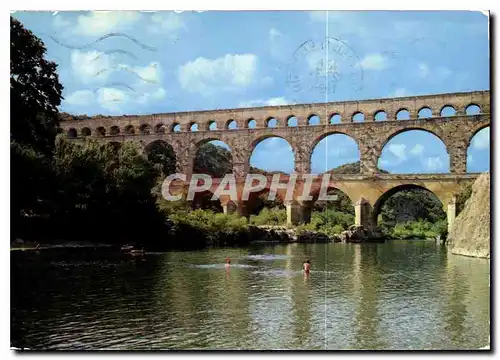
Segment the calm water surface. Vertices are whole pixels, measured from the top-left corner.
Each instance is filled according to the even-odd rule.
[[[488,345],[490,324],[489,261],[449,254],[445,248],[428,241],[400,242],[393,241],[383,244],[299,244],[185,252],[149,253],[142,262],[110,250],[47,250],[37,254],[29,252],[11,252],[11,346],[35,349],[87,350],[98,349],[329,349],[475,349]],[[312,271],[309,277],[304,277],[300,266],[307,256],[312,261]],[[225,257],[230,257],[233,263],[229,271],[223,265]]]

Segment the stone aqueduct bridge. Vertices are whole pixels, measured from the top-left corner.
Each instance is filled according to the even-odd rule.
[[[192,173],[194,158],[200,145],[213,140],[223,141],[231,148],[234,174],[241,194],[242,182],[248,172],[250,156],[258,143],[269,137],[279,137],[285,139],[292,147],[295,163],[294,172],[298,174],[310,174],[311,156],[314,148],[322,139],[331,134],[344,134],[351,137],[358,144],[361,166],[360,174],[332,176],[330,186],[337,188],[347,194],[356,206],[356,223],[370,227],[376,224],[376,215],[383,200],[390,194],[404,187],[422,187],[431,191],[439,198],[448,214],[448,224],[452,223],[455,217],[455,200],[464,183],[474,180],[478,174],[466,174],[467,149],[474,135],[482,129],[490,125],[490,91],[477,91],[472,92],[354,101],[188,112],[148,115],[93,118],[89,120],[68,120],[60,123],[67,136],[76,140],[89,137],[108,142],[135,141],[145,148],[154,141],[164,141],[171,145],[176,154],[178,171],[187,175],[186,186]],[[421,130],[434,134],[443,142],[448,152],[450,174],[402,175],[380,175],[377,166],[383,147],[395,136],[409,130]],[[286,204],[289,222],[308,221],[311,204],[300,201],[297,194],[293,201]],[[235,208],[242,214],[246,213],[252,203],[240,201],[235,204],[221,200],[225,211]],[[480,113],[476,115],[467,115],[467,109],[472,105],[479,107]],[[452,116],[443,116],[442,110],[446,107],[452,107],[456,113]],[[309,121],[314,114],[320,118],[320,125],[310,125]],[[409,114],[409,120],[396,120],[402,110]],[[341,121],[335,124],[330,122],[334,115],[340,115]],[[386,113],[386,120],[376,122],[379,113]],[[354,122],[354,116],[364,115],[364,122]],[[289,126],[291,117],[297,118],[297,126]],[[270,119],[276,119],[276,127],[267,127]],[[424,110],[431,112],[431,116],[421,117]],[[230,123],[237,124],[237,129],[229,129]],[[195,123],[198,131],[191,131]],[[298,186],[304,180],[298,179]],[[217,128],[212,131],[214,122]],[[257,126],[249,128],[252,123]]]

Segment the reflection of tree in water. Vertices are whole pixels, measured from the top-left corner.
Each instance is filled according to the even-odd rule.
[[[165,260],[163,268],[157,279],[156,302],[159,316],[157,322],[164,330],[155,329],[155,333],[163,333],[165,338],[165,344],[163,348],[208,348],[212,349],[245,347],[249,345],[243,343],[249,331],[248,300],[246,271],[232,267],[228,278],[224,268],[195,268],[194,264],[222,264],[226,256],[235,259],[241,254],[238,250],[211,250],[211,251],[192,253],[170,253]],[[180,340],[175,340],[176,333],[180,333]]]

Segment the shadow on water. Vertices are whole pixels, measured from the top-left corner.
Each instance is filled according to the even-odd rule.
[[[412,242],[391,241],[384,244],[294,244],[176,252],[150,253],[140,258],[134,258],[115,249],[53,249],[39,252],[11,252],[11,345],[19,348],[46,349],[317,349],[436,349],[478,348],[487,345],[489,330],[489,264],[487,260],[464,258],[448,254],[447,249],[428,241]],[[311,259],[312,270],[309,276],[302,274],[302,263],[307,258]],[[224,265],[226,257],[232,259],[229,268]]]

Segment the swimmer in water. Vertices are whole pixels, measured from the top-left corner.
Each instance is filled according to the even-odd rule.
[[[311,264],[309,259],[308,259],[304,262],[303,266],[303,270],[305,274],[309,274],[310,272],[310,270]]]
[[[231,263],[231,259],[230,258],[226,258],[225,263],[225,267],[228,268],[229,268]]]

